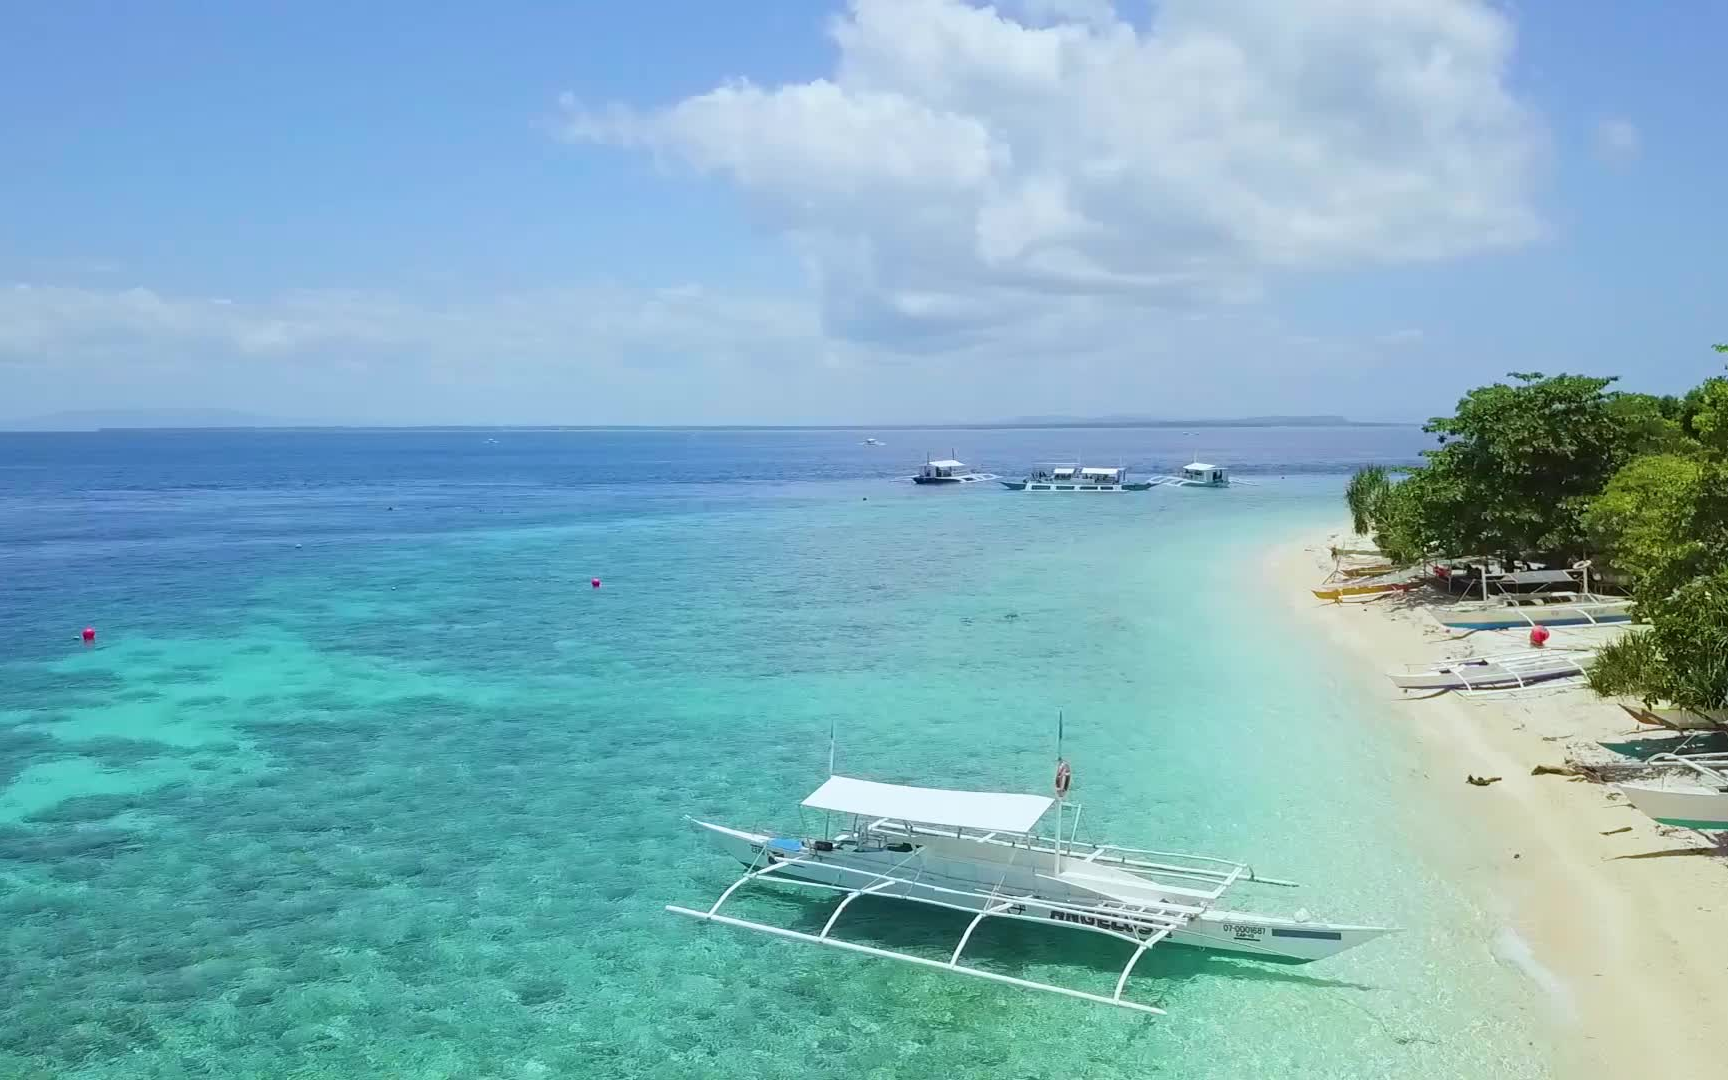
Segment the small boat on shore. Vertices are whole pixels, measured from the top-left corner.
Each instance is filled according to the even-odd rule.
[[[1036,492],[1121,492],[1147,490],[1154,485],[1149,481],[1132,481],[1127,467],[1101,467],[1083,466],[1077,463],[1049,463],[1036,467],[1026,478],[1017,481],[1003,480],[1002,485],[1010,490]]]
[[[1646,765],[1663,770],[1663,775],[1653,781],[1625,782],[1613,784],[1639,811],[1661,824],[1705,831],[1728,831],[1728,753],[1703,753],[1699,754],[1658,754],[1648,759]]]
[[[1699,711],[1669,707],[1655,707],[1621,702],[1620,707],[1640,724],[1676,731],[1728,731],[1728,710]]]
[[[1311,590],[1317,599],[1342,603],[1348,597],[1369,596],[1411,590],[1419,586],[1421,582],[1400,578],[1387,578],[1370,580],[1350,580],[1325,584]]]
[[[1341,567],[1336,570],[1337,574],[1345,578],[1355,578],[1376,577],[1395,572],[1399,569],[1391,563],[1379,563],[1373,565],[1353,567]]]
[[[1389,673],[1388,677],[1398,688],[1406,690],[1456,690],[1467,691],[1512,690],[1563,680],[1583,677],[1586,673],[1585,663],[1592,653],[1544,649],[1513,653],[1490,657],[1456,659],[1425,667],[1412,667],[1404,673]]]
[[[1570,569],[1541,569],[1505,572],[1483,566],[1436,566],[1433,572],[1451,588],[1464,581],[1465,602],[1434,611],[1437,621],[1448,628],[1465,630],[1506,629],[1538,626],[1595,625],[1631,621],[1634,602],[1630,597],[1598,595],[1590,589],[1590,562],[1577,563]],[[1469,601],[1471,591],[1479,591],[1483,598]]]
[[[669,913],[1149,1013],[1163,1011],[1122,996],[1130,975],[1146,950],[1165,941],[1267,960],[1300,964],[1329,957],[1393,931],[1389,928],[1277,917],[1220,909],[1216,903],[1234,886],[1253,882],[1288,887],[1294,883],[1260,877],[1245,863],[1214,857],[1079,842],[1071,834],[1082,807],[1065,799],[1072,773],[1058,757],[1056,796],[914,787],[832,775],[801,804],[849,823],[841,832],[764,834],[691,819],[717,848],[746,869],[705,911],[669,904]],[[1109,996],[993,972],[959,962],[973,933],[987,917],[1105,935],[1134,947]],[[903,900],[974,915],[946,961],[837,938],[831,933],[848,904],[865,895]],[[744,883],[771,879],[839,892],[843,898],[817,934],[720,914],[720,909]],[[1053,838],[1036,828],[1053,806],[1057,812]],[[1062,834],[1066,811],[1070,835]]]
[[[1537,626],[1595,625],[1631,621],[1633,602],[1631,598],[1602,596],[1577,592],[1555,592],[1505,596],[1485,602],[1467,603],[1436,610],[1435,617],[1442,625],[1451,629],[1474,630],[1508,629]]]
[[[963,462],[952,459],[928,460],[911,479],[918,485],[942,485],[980,483],[998,479],[996,474],[981,473],[973,470]]]
[[[1329,550],[1334,560],[1352,556],[1375,557],[1384,557],[1384,553],[1377,548],[1355,548],[1332,546]]]

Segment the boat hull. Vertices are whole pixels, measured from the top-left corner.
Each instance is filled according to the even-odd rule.
[[[1728,831],[1728,792],[1687,785],[1630,782],[1613,785],[1641,812],[1661,824],[1707,831]]]
[[[1370,595],[1400,591],[1408,591],[1416,586],[1414,582],[1372,582],[1324,586],[1311,590],[1317,599],[1337,601],[1349,596]]]
[[[915,484],[930,486],[940,486],[974,484],[997,479],[993,474],[960,474],[948,476],[933,476],[915,475],[911,478]]]
[[[1580,677],[1584,671],[1577,662],[1568,658],[1558,658],[1549,666],[1527,666],[1512,668],[1499,663],[1477,661],[1438,666],[1430,671],[1389,675],[1393,684],[1403,690],[1480,690],[1518,688],[1563,679]]]
[[[1677,731],[1717,731],[1728,730],[1728,710],[1711,710],[1703,712],[1663,707],[1650,707],[1621,703],[1621,708],[1641,724]]]
[[[1125,484],[1105,485],[1047,482],[1041,481],[1033,482],[1023,481],[1001,481],[1008,490],[1035,492],[1090,492],[1105,493],[1142,491],[1149,490],[1153,485],[1149,482],[1137,482]]]
[[[1168,937],[1174,943],[1283,963],[1306,963],[1332,956],[1390,932],[1388,928],[1330,924],[1206,908]],[[975,874],[966,874],[951,860],[919,857],[910,861],[902,853],[884,852],[879,856],[837,853],[804,857],[815,860],[785,867],[771,875],[851,889],[866,885],[875,873],[915,874],[917,880],[873,890],[873,895],[910,900],[926,900],[980,911],[993,900],[987,894],[968,897],[964,890],[979,887]],[[1027,875],[1038,882],[1038,895],[1017,896],[1016,915],[1080,925],[1131,938],[1149,936],[1153,924],[1137,922],[1129,909],[1118,916],[1077,916],[1071,907],[1097,905],[1109,897],[1042,875]],[[768,860],[782,859],[768,846],[775,838],[697,821],[713,844],[744,866],[760,868]],[[1172,894],[1171,901],[1180,904],[1186,897]],[[998,892],[994,898],[997,903],[1006,895]]]
[[[1396,572],[1398,568],[1390,563],[1386,563],[1377,565],[1364,567],[1354,567],[1342,568],[1339,572],[1343,577],[1352,579],[1356,578],[1373,577]]]
[[[1436,616],[1439,622],[1448,628],[1471,630],[1524,628],[1540,624],[1547,627],[1629,622],[1631,618],[1631,603],[1621,604],[1548,605],[1512,606],[1462,613],[1443,613]]]

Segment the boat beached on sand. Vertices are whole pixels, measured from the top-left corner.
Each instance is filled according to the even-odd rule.
[[[801,804],[851,821],[843,831],[816,836],[757,833],[692,819],[694,826],[747,870],[706,910],[669,905],[667,911],[694,918],[1150,1013],[1164,1011],[1122,996],[1130,974],[1146,950],[1165,941],[1272,961],[1302,963],[1326,958],[1392,931],[1385,927],[1327,923],[1225,910],[1217,904],[1231,887],[1250,882],[1289,887],[1294,883],[1259,877],[1249,865],[1226,859],[1079,842],[1071,836],[1082,807],[1065,799],[1071,773],[1058,758],[1057,796],[939,789],[890,784],[832,775]],[[987,971],[960,962],[973,933],[987,917],[1103,934],[1134,947],[1109,996]],[[833,933],[847,906],[862,896],[893,898],[974,915],[947,961],[844,940]],[[721,914],[721,909],[742,885],[770,878],[844,894],[819,933],[807,933]],[[1057,809],[1053,838],[1035,830],[1053,806]]]
[[[1519,628],[1537,626],[1592,625],[1630,621],[1633,604],[1632,599],[1575,592],[1555,592],[1502,597],[1485,603],[1463,604],[1436,611],[1436,618],[1442,625],[1452,629],[1474,630]]]
[[[1366,596],[1372,599],[1391,592],[1407,592],[1420,586],[1421,582],[1410,578],[1407,573],[1395,572],[1384,576],[1372,578],[1351,578],[1331,581],[1311,590],[1315,598],[1341,603],[1348,597]]]
[[[1497,574],[1486,572],[1467,579],[1465,597],[1471,590],[1479,587],[1485,599],[1465,602],[1435,612],[1436,619],[1447,628],[1469,630],[1520,628],[1538,626],[1592,625],[1630,621],[1634,602],[1630,597],[1598,595],[1590,590],[1589,562],[1581,562],[1570,570],[1539,570]],[[1454,572],[1443,576],[1449,581],[1458,575]],[[1488,593],[1491,585],[1498,593]]]
[[[1624,782],[1613,785],[1638,809],[1658,823],[1704,831],[1728,831],[1728,753],[1702,753],[1698,754],[1656,754],[1645,761],[1652,768],[1665,769],[1667,774],[1650,781]]]
[[[1621,702],[1620,707],[1640,724],[1668,729],[1674,731],[1728,731],[1728,710],[1693,710]]]
[[[1413,667],[1405,672],[1388,674],[1394,685],[1404,690],[1460,690],[1464,691],[1515,690],[1561,680],[1581,678],[1586,675],[1585,663],[1594,654],[1588,651],[1570,652],[1558,649],[1542,649],[1487,657],[1454,659],[1423,667]]]

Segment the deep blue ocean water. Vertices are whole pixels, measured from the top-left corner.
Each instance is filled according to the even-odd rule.
[[[1487,954],[1492,923],[1424,861],[1422,808],[1407,806],[1397,781],[1415,766],[1366,701],[1265,593],[1268,549],[1338,521],[1344,476],[1359,463],[1412,460],[1426,438],[1409,428],[889,431],[877,448],[852,431],[209,433],[0,434],[0,1055],[0,1077],[478,1077],[1535,1076],[1527,992]],[[1146,1017],[674,919],[661,906],[711,901],[733,872],[683,824],[685,813],[746,826],[797,825],[796,803],[825,776],[829,729],[839,731],[839,770],[882,780],[1043,791],[1059,708],[1093,838],[1230,855],[1308,884],[1298,895],[1244,896],[1244,906],[1403,925],[1406,932],[1320,964],[1283,969],[1177,949],[1142,961],[1134,991],[1171,1015]],[[1004,475],[1063,458],[1170,471],[1196,455],[1232,466],[1254,486],[1102,497],[1028,496],[990,487],[925,490],[895,478],[948,453]],[[1108,990],[1114,953],[1013,928],[978,935],[980,961],[1006,971]],[[955,940],[951,919],[860,901],[853,936],[917,948]],[[740,911],[818,927],[832,900],[763,886]]]

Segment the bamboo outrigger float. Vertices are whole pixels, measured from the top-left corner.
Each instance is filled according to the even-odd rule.
[[[1214,905],[1230,888],[1244,881],[1291,888],[1295,883],[1259,876],[1246,864],[1222,858],[1078,842],[1071,835],[1082,808],[1066,800],[1068,766],[1059,759],[1056,797],[904,786],[832,775],[801,805],[852,819],[848,830],[820,838],[772,836],[691,819],[719,848],[747,868],[707,909],[668,905],[673,914],[1153,1014],[1164,1010],[1123,996],[1133,970],[1147,950],[1166,941],[1292,964],[1322,959],[1391,932],[1390,928],[1326,923],[1221,910]],[[989,917],[1103,934],[1134,947],[1112,993],[1105,995],[993,972],[960,963],[974,932]],[[837,938],[833,931],[849,904],[864,896],[894,898],[974,915],[946,962]],[[746,884],[771,879],[839,892],[843,897],[817,934],[725,915],[720,909]],[[1055,837],[1044,837],[1034,830],[1053,805],[1056,810]]]

